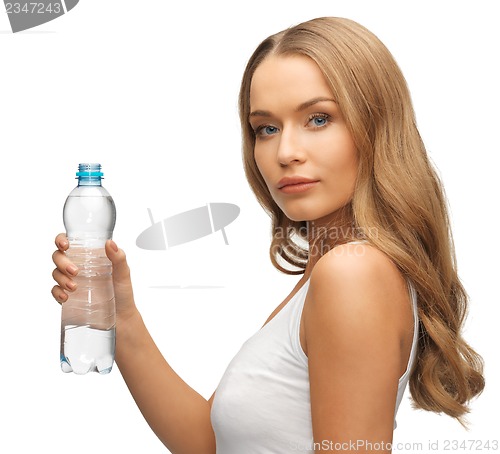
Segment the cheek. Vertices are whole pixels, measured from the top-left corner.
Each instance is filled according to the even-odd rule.
[[[342,140],[337,140],[333,148],[330,141],[329,151],[331,152],[323,154],[320,158],[320,166],[325,169],[328,174],[331,175],[331,184],[344,186],[348,184],[351,186],[356,178],[358,167],[358,160],[357,151],[351,140],[346,139]]]
[[[269,175],[271,167],[270,163],[269,156],[260,149],[257,145],[254,149],[254,159],[256,163],[257,168],[264,179],[267,182],[270,175]]]
[[[358,168],[358,161],[355,150],[353,150],[353,153],[347,157],[344,163],[342,172],[343,174],[343,184],[344,188],[343,189],[350,194],[351,196],[354,190],[357,178]]]

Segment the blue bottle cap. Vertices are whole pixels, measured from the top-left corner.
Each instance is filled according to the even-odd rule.
[[[101,171],[101,165],[98,163],[80,163],[79,166],[79,170],[76,174],[77,178],[86,177],[90,178],[93,177],[103,177],[103,173]]]

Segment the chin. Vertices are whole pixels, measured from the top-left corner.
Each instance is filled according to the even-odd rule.
[[[329,214],[318,210],[313,209],[313,207],[284,207],[280,207],[286,216],[291,220],[297,222],[303,222],[314,221],[319,219]]]
[[[314,206],[311,202],[302,204],[281,204],[280,207],[285,215],[291,220],[297,222],[308,222],[327,223],[329,219],[334,218],[336,212],[337,212],[348,204],[341,204],[329,207],[321,206]]]

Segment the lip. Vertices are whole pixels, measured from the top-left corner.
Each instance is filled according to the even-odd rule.
[[[281,191],[285,193],[298,193],[306,191],[314,186],[319,181],[299,176],[294,176],[292,177],[285,177],[280,180],[277,185],[277,188]]]

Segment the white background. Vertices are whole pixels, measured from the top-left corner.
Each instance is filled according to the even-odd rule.
[[[256,331],[298,280],[273,269],[268,258],[270,223],[248,188],[241,166],[237,95],[245,62],[259,42],[270,34],[307,19],[326,15],[350,17],[368,27],[390,48],[405,73],[411,89],[421,134],[445,184],[453,222],[459,273],[472,301],[465,337],[485,357],[487,386],[483,395],[472,404],[469,433],[450,418],[413,410],[407,397],[401,405],[394,443],[422,443],[422,447],[401,447],[399,451],[426,451],[430,441],[440,443],[437,452],[446,452],[444,442],[451,439],[498,440],[496,410],[499,404],[498,329],[498,217],[499,113],[498,16],[495,1],[259,1],[246,2],[83,0],[65,16],[24,33],[12,34],[3,8],[0,13],[0,104],[2,287],[0,453],[166,452],[150,430],[124,384],[117,368],[108,376],[63,374],[59,367],[59,305],[51,298],[53,237],[62,230],[62,205],[75,184],[74,175],[78,162],[101,161],[105,175],[104,185],[114,197],[118,212],[115,241],[127,252],[138,305],[160,349],[179,374],[206,398],[210,397],[227,365],[243,341]],[[136,236],[150,224],[147,208],[151,208],[157,220],[210,202],[234,202],[242,208],[239,218],[227,228],[228,247],[219,233],[166,251],[146,252],[135,247]],[[221,286],[203,290],[153,288],[171,285]]]

